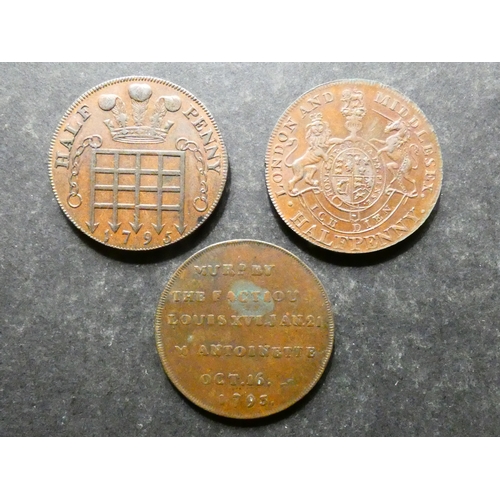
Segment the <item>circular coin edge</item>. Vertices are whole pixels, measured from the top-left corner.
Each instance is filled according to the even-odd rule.
[[[165,79],[147,76],[129,76],[117,78],[103,82],[91,88],[75,100],[67,110],[59,122],[51,139],[48,161],[49,178],[53,192],[58,203],[63,212],[70,221],[82,232],[89,237],[103,245],[121,250],[130,251],[147,251],[166,247],[176,243],[191,234],[203,224],[211,215],[219,203],[226,185],[228,172],[228,160],[226,148],[220,130],[211,113],[199,99],[182,87]],[[178,239],[170,243],[151,246],[144,248],[129,248],[122,246],[105,243],[88,232],[74,220],[63,205],[56,190],[52,169],[54,149],[60,131],[66,120],[79,104],[80,104],[88,97],[101,89],[117,83],[127,82],[125,81],[143,81],[164,84],[173,88],[178,91],[183,93],[199,105],[211,121],[214,128],[219,137],[222,149],[222,161],[223,171],[220,188],[212,205],[203,220],[195,225],[191,230],[187,231]]]
[[[388,85],[373,80],[361,79],[343,79],[323,83],[312,88],[302,94],[286,108],[274,126],[266,148],[265,160],[266,176],[266,187],[270,198],[274,207],[282,220],[289,228],[306,241],[314,245],[332,252],[336,252],[344,254],[362,254],[371,253],[387,249],[401,242],[416,232],[425,222],[429,217],[436,205],[441,192],[443,181],[443,162],[441,148],[438,138],[433,126],[426,116],[417,104],[401,92]],[[277,135],[277,130],[284,122],[288,114],[297,107],[302,99],[313,91],[327,87],[345,84],[357,84],[355,83],[375,85],[381,88],[385,88],[400,95],[418,111],[426,121],[427,125],[435,138],[438,149],[439,168],[440,174],[438,189],[434,190],[434,198],[429,208],[422,214],[419,223],[414,227],[412,231],[396,241],[389,244],[381,248],[371,249],[361,252],[353,252],[345,251],[339,248],[333,249],[328,246],[321,243],[312,241],[308,239],[295,229],[282,213],[273,195],[270,184],[270,172],[271,146]]]
[[[302,399],[310,392],[320,379],[332,355],[334,342],[334,318],[332,308],[324,286],[309,266],[289,251],[271,243],[259,240],[245,239],[239,239],[215,243],[200,250],[191,256],[178,267],[165,286],[161,294],[155,317],[155,336],[157,349],[165,372],[177,389],[188,399],[203,409],[220,416],[239,420],[264,418],[287,409]],[[319,286],[320,290],[325,302],[328,319],[328,330],[329,338],[327,351],[314,378],[299,397],[287,402],[283,405],[276,407],[270,412],[263,415],[251,416],[231,416],[225,412],[219,411],[212,405],[206,404],[198,398],[191,395],[183,388],[178,379],[171,371],[165,355],[161,329],[162,323],[162,313],[167,300],[168,293],[176,280],[184,270],[194,260],[215,247],[245,244],[250,244],[269,246],[291,257],[306,269]]]

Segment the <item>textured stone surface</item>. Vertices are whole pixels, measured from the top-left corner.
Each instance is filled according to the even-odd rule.
[[[500,318],[498,282],[500,263],[500,188],[498,138],[500,127],[500,66],[488,64],[157,64],[2,64],[0,86],[0,212],[0,435],[139,435],[262,436],[469,435],[498,435],[500,431]],[[289,410],[261,422],[232,422],[204,413],[180,395],[164,375],[155,346],[152,321],[160,293],[173,271],[191,254],[209,244],[233,238],[260,238],[292,251],[314,270],[326,287],[336,315],[336,341],[333,359],[319,384],[306,399]],[[46,166],[51,137],[63,113],[80,94],[105,80],[134,74],[161,77],[183,86],[205,103],[220,127],[229,155],[231,172],[225,195],[216,212],[198,232],[176,245],[149,253],[131,254],[110,250],[82,235],[66,219],[52,194]],[[264,178],[264,155],[269,136],[282,111],[301,94],[322,82],[347,78],[375,79],[405,94],[421,108],[434,127],[440,141],[444,163],[444,182],[440,201],[427,223],[413,236],[390,250],[363,257],[347,257],[312,248],[288,229],[276,215],[267,196]]]

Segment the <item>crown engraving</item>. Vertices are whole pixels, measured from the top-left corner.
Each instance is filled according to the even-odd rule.
[[[341,111],[346,120],[345,127],[351,132],[350,137],[353,138],[362,127],[362,120],[366,113],[366,109],[364,103],[364,96],[363,92],[357,89],[345,89],[342,94],[341,101],[343,104]]]
[[[168,120],[163,122],[167,112],[177,112],[181,106],[181,99],[177,96],[163,96],[159,97],[150,116],[147,116],[149,102],[152,95],[152,88],[146,83],[134,83],[129,86],[128,92],[131,99],[131,113],[127,112],[127,107],[121,98],[114,94],[104,94],[99,97],[98,104],[100,108],[113,114],[113,119],[104,120],[114,141],[125,143],[160,143],[165,141],[168,133],[174,122]],[[128,124],[133,120],[133,125]]]
[[[311,119],[311,123],[322,122],[322,113],[311,113],[310,118]]]

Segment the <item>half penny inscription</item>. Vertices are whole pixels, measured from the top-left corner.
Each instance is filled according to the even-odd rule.
[[[439,144],[433,129],[419,108],[402,94],[382,84],[359,80],[348,80],[327,83],[309,91],[292,104],[281,117],[271,136],[266,155],[266,177],[269,194],[276,209],[288,226],[311,243],[330,250],[347,253],[373,252],[395,244],[408,236],[421,226],[433,209],[439,196],[442,180],[442,162]]]
[[[106,82],[85,93],[71,106],[61,121],[52,141],[49,164],[50,179],[57,199],[64,212],[77,227],[92,238],[108,246],[129,250],[146,250],[169,245],[188,235],[203,223],[214,209],[221,196],[227,176],[227,159],[224,145],[216,124],[203,104],[187,91],[176,85],[158,78],[142,77],[128,77]]]

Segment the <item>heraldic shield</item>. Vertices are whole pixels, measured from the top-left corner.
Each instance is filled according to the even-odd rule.
[[[316,88],[305,94],[289,107],[276,126],[269,144],[266,158],[268,190],[278,212],[290,227],[308,240],[328,249],[350,253],[375,251],[391,245],[409,235],[421,225],[436,203],[442,181],[440,148],[432,128],[416,105],[393,90],[380,84],[360,80],[332,82]]]

